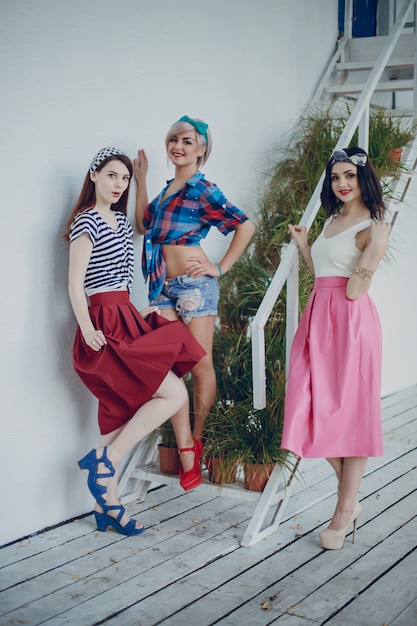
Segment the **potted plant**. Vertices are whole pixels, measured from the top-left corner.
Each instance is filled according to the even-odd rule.
[[[202,459],[208,470],[210,481],[219,485],[235,482],[239,463],[239,455],[235,437],[236,423],[233,412],[227,404],[227,400],[218,400],[212,408],[206,419],[205,426],[205,444],[203,452]]]
[[[269,383],[268,388],[267,408],[255,411],[252,404],[252,385],[251,342],[247,330],[237,331],[226,327],[216,330],[215,337],[216,371],[220,392],[216,405],[207,418],[205,455],[209,457],[219,457],[223,458],[224,476],[239,464],[244,469],[245,488],[262,491],[274,466],[278,463],[291,469],[293,465],[293,456],[280,448],[282,428],[285,382],[285,363],[282,352],[285,347],[285,343],[272,327],[267,327],[267,375]],[[278,310],[273,317],[274,327],[277,323],[275,316],[280,317]],[[258,486],[253,486],[253,480],[258,482]],[[263,480],[259,483],[261,476]]]
[[[289,136],[270,175],[259,205],[257,228],[250,247],[220,281],[219,323],[215,333],[213,352],[218,388],[217,401],[207,418],[205,457],[220,455],[231,466],[237,462],[245,467],[247,474],[258,465],[279,464],[293,469],[296,459],[280,448],[285,390],[285,323],[286,293],[283,289],[265,328],[267,389],[267,407],[261,411],[253,410],[250,324],[272,279],[289,239],[288,223],[298,223],[343,129],[350,112],[334,114],[329,109],[310,114],[299,120],[295,132]],[[416,122],[405,123],[384,111],[371,111],[369,153],[380,177],[393,169],[388,157],[393,148],[407,145],[414,135],[417,127]],[[301,259],[299,279],[299,305],[302,312],[311,292],[314,277]],[[314,240],[321,230],[326,216],[320,211],[309,232],[309,237]],[[384,184],[386,193],[391,194],[390,177]],[[357,133],[350,144],[357,145]]]
[[[180,465],[180,460],[176,441],[173,428],[170,420],[166,420],[157,430],[156,433],[159,438],[158,445],[158,450],[160,470],[163,473],[177,475]]]
[[[206,441],[202,456],[202,460],[207,468],[209,476],[209,480],[213,483],[220,485],[234,483],[236,480],[239,460],[239,456],[234,444],[234,439],[228,431],[234,428],[234,424],[231,419],[221,420],[222,415],[230,419],[231,411],[223,413],[221,405],[216,405],[219,421],[213,418],[214,413],[212,412],[206,423]]]
[[[322,133],[306,122],[309,138],[309,160],[301,158],[301,163],[308,163],[308,167],[317,174],[314,181],[304,175],[298,156],[302,151],[301,143],[297,140],[295,152],[284,157],[271,177],[261,202],[256,232],[251,246],[220,282],[221,293],[219,311],[220,322],[215,334],[213,351],[218,388],[217,404],[206,420],[208,425],[205,453],[210,455],[213,449],[221,450],[224,445],[224,456],[230,464],[238,462],[243,468],[246,488],[262,490],[275,463],[292,468],[296,459],[280,448],[285,390],[285,290],[276,304],[265,329],[266,344],[267,392],[267,407],[260,411],[253,410],[253,399],[250,324],[271,281],[288,239],[288,225],[290,221],[298,223],[306,202],[306,195],[311,194],[325,164],[325,158],[317,147]],[[302,282],[307,296],[311,289],[312,277],[304,271],[305,278]],[[257,480],[263,476],[261,483],[256,486],[252,485],[250,474]],[[336,142],[332,132],[328,138],[329,145]],[[224,435],[224,424],[229,424],[227,436]]]
[[[249,396],[251,385],[251,378],[247,370],[247,358],[250,347],[245,331],[240,330],[236,331],[234,327],[239,325],[238,317],[233,317],[231,324],[217,327],[214,334],[213,353],[217,356],[214,361],[219,392],[215,403],[206,418],[205,427],[205,444],[203,454],[203,460],[207,467],[211,481],[221,484],[232,482],[236,479],[236,474],[239,462],[239,443],[237,439],[237,422],[235,408],[239,411],[243,402]]]
[[[401,159],[404,148],[408,146],[415,136],[417,128],[417,120],[408,117],[396,115],[384,109],[376,109],[370,114],[369,131],[369,153],[372,159],[376,169],[381,177],[386,176],[398,177],[405,168],[401,166]]]

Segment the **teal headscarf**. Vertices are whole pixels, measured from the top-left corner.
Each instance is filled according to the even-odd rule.
[[[208,144],[207,134],[208,126],[206,123],[199,121],[193,119],[186,115],[183,115],[176,123],[182,122],[186,122],[190,124],[196,129],[198,133],[202,135],[205,140],[205,143]]]

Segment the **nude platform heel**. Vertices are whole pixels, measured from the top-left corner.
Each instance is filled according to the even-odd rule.
[[[320,541],[322,548],[332,550],[337,550],[343,548],[345,538],[349,528],[353,521],[353,532],[352,541],[354,544],[356,535],[357,521],[362,511],[362,508],[359,502],[357,502],[346,526],[339,530],[335,530],[328,528],[325,529],[319,533]]]

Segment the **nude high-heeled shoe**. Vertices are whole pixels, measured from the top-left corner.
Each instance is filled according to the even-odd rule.
[[[357,502],[346,526],[339,530],[335,530],[328,528],[325,529],[319,533],[320,541],[322,548],[326,549],[335,550],[343,548],[345,538],[348,530],[353,521],[353,532],[352,541],[354,544],[356,535],[357,521],[362,511],[362,508],[359,502]]]

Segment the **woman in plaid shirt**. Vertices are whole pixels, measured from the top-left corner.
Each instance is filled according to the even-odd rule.
[[[143,262],[144,279],[149,281],[149,299],[151,304],[158,306],[163,316],[170,320],[181,319],[208,354],[192,369],[194,418],[193,435],[196,441],[194,448],[195,458],[201,454],[204,429],[204,418],[216,397],[216,381],[212,355],[213,338],[219,293],[217,279],[230,269],[246,248],[255,230],[254,225],[244,213],[226,199],[222,192],[214,183],[207,181],[199,169],[207,160],[211,151],[212,139],[208,125],[200,120],[184,116],[170,128],[166,137],[167,156],[175,168],[175,176],[154,200],[148,204],[146,181],[148,161],[144,150],[138,150],[138,158],[134,160],[134,174],[137,182],[136,219],[139,232],[144,235]],[[213,225],[225,235],[234,231],[230,245],[219,263],[211,261],[200,245]]]

